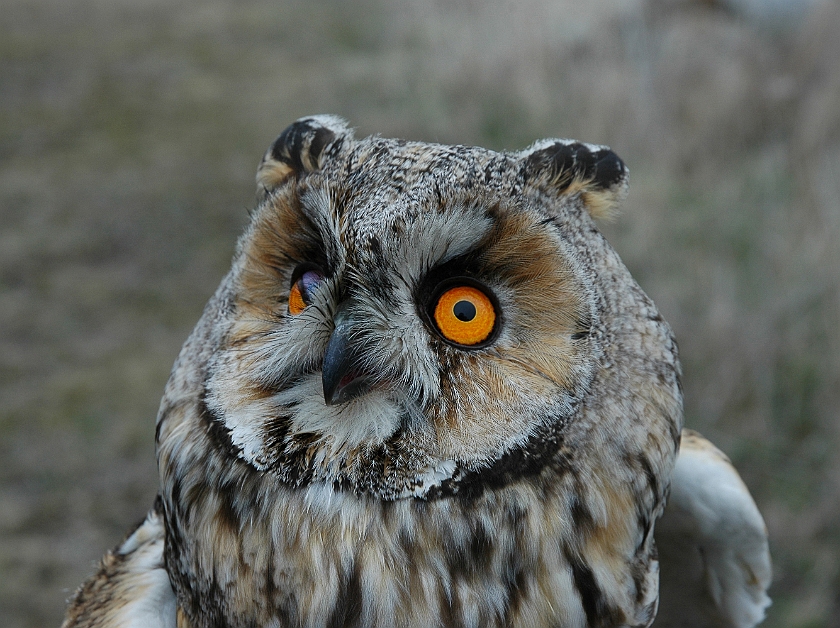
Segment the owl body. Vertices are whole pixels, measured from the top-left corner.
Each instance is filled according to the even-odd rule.
[[[624,193],[628,169],[605,147],[548,139],[516,154],[369,137],[357,141],[341,119],[321,115],[296,121],[270,148],[258,170],[260,201],[227,274],[174,365],[158,415],[156,438],[162,494],[142,530],[155,537],[159,568],[168,573],[178,626],[648,626],[656,614],[659,574],[652,529],[664,506],[680,437],[682,408],[677,351],[670,329],[595,226],[592,217],[609,210]],[[108,607],[107,595],[86,584],[68,614],[67,626],[118,626],[87,611]],[[115,552],[127,573],[140,563],[131,544]],[[118,572],[103,563],[100,581],[119,580]]]

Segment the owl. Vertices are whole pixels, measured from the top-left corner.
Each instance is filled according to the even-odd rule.
[[[682,507],[671,534],[683,590],[695,586],[698,606],[710,600],[710,611],[751,604],[747,622],[762,619],[769,576],[763,521],[726,458],[697,435],[682,436],[682,398],[677,347],[669,327],[595,226],[594,219],[611,212],[627,190],[628,168],[609,148],[565,140],[543,140],[518,153],[369,137],[358,140],[342,119],[315,115],[290,125],[269,148],[257,171],[259,203],[239,244],[231,267],[180,353],[166,387],[154,432],[161,491],[146,520],[103,560],[99,570],[72,598],[64,627],[111,627],[528,626],[594,627],[651,625],[657,613],[660,569],[654,529],[671,492]],[[759,548],[744,564],[738,546],[720,560],[724,574],[709,585],[718,564],[702,563],[720,528],[710,524],[707,538],[690,532],[712,509]],[[696,625],[677,599],[669,608],[671,625]],[[720,475],[739,490],[728,506],[719,504]],[[700,459],[675,464],[682,437]],[[710,493],[705,507],[692,509],[695,492]]]

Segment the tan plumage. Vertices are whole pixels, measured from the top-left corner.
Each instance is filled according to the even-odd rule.
[[[133,545],[116,549],[71,604],[66,627],[111,626],[133,576],[164,565],[178,611],[169,606],[159,625],[193,626],[648,626],[656,612],[659,570],[652,531],[667,496],[682,423],[678,356],[671,331],[595,227],[591,216],[609,211],[627,190],[627,168],[609,149],[565,140],[544,140],[517,154],[372,138],[356,140],[343,121],[329,115],[298,120],[273,143],[258,170],[260,201],[227,275],[179,356],[162,400],[156,432],[162,498],[141,530],[153,531],[141,554],[156,556],[153,568]],[[490,321],[475,341],[442,325],[436,304],[452,289],[481,292],[493,315],[476,318],[472,304],[459,301],[454,327]]]

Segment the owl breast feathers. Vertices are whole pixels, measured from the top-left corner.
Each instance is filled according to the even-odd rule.
[[[368,137],[357,141],[343,121],[330,115],[300,119],[284,131],[264,156],[257,175],[260,201],[225,277],[175,364],[161,404],[156,432],[161,494],[145,522],[108,556],[71,602],[65,626],[267,627],[368,626],[648,626],[657,612],[659,569],[653,531],[666,500],[680,442],[682,405],[677,349],[670,329],[594,225],[593,218],[611,211],[627,190],[627,167],[606,147],[549,139],[514,153]]]

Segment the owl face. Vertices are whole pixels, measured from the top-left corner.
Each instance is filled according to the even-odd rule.
[[[222,289],[226,295],[219,335],[207,369],[202,403],[239,459],[292,485],[321,481],[387,499],[458,491],[474,474],[504,474],[514,458],[536,464],[545,445],[560,437],[586,396],[601,354],[602,308],[592,267],[576,234],[591,226],[590,211],[608,203],[625,185],[626,169],[614,154],[598,147],[564,143],[539,144],[521,153],[502,154],[478,148],[450,147],[372,138],[356,141],[340,119],[323,116],[301,120],[284,132],[266,154],[258,176],[262,197]]]

